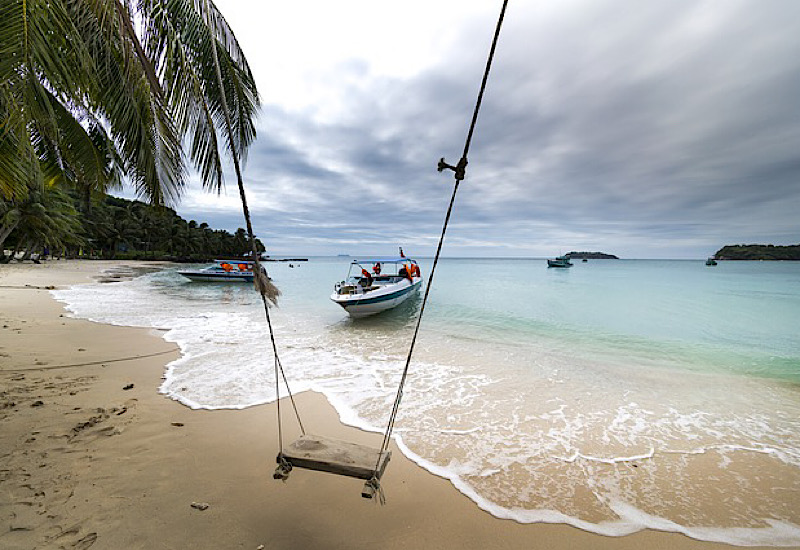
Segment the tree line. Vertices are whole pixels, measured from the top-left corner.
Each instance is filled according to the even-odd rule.
[[[714,258],[720,260],[787,260],[796,261],[800,260],[800,244],[796,245],[782,246],[755,244],[741,244],[739,245],[729,245],[725,246],[716,252]]]
[[[139,259],[202,262],[223,256],[240,257],[250,252],[250,244],[245,231],[242,227],[232,234],[225,230],[213,229],[206,222],[187,221],[170,208],[156,206],[107,195],[87,209],[75,192],[65,193],[55,191],[55,196],[48,196],[43,203],[29,202],[22,215],[19,223],[0,246],[0,263],[8,262],[15,256],[22,260],[30,258],[32,254],[103,259]],[[260,240],[255,239],[259,252],[264,252],[264,247]],[[7,255],[2,252],[3,248],[9,249]]]

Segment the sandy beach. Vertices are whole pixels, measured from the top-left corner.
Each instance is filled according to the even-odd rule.
[[[646,531],[623,537],[603,537],[564,525],[522,524],[493,517],[456,490],[448,481],[434,476],[405,458],[395,447],[383,484],[387,500],[385,507],[361,498],[361,481],[321,473],[295,470],[286,483],[271,479],[278,446],[274,404],[239,410],[195,411],[157,393],[167,363],[179,357],[179,350],[152,330],[104,325],[71,318],[48,290],[101,280],[112,281],[129,276],[136,264],[128,262],[51,261],[40,264],[0,265],[0,547],[4,549],[60,548],[127,549],[135,548],[254,549],[468,548],[541,549],[579,548],[650,549],[731,548],[725,545],[702,542],[674,533]],[[380,436],[344,426],[323,396],[307,392],[297,397],[309,432],[377,446]]]

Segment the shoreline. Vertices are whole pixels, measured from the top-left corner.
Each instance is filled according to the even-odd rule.
[[[392,445],[392,458],[383,482],[388,504],[382,507],[360,498],[362,481],[296,469],[285,484],[271,479],[278,447],[274,404],[231,410],[193,410],[157,392],[167,363],[181,356],[176,345],[164,341],[155,330],[107,325],[69,317],[46,288],[93,282],[105,270],[129,271],[140,262],[59,260],[39,265],[0,266],[0,380],[4,389],[0,397],[0,446],[3,462],[0,473],[0,546],[11,549],[48,547],[151,548],[157,543],[174,548],[347,548],[365,548],[377,544],[390,548],[732,548],[725,544],[698,541],[677,533],[646,530],[622,537],[607,537],[562,524],[523,524],[490,515],[454,487],[450,481],[423,470]],[[324,395],[306,391],[295,397],[311,432],[371,445],[379,435],[343,425]],[[193,502],[210,504],[206,511],[190,507]]]

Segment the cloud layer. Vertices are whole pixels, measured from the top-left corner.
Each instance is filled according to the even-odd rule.
[[[571,1],[549,4],[510,3],[471,150],[467,177],[459,192],[445,251],[450,256],[548,256],[574,249],[602,250],[626,257],[704,257],[725,244],[744,242],[800,243],[797,212],[800,208],[800,4],[791,0],[741,1]],[[395,14],[399,28],[391,28],[390,14],[358,11],[363,2],[341,2],[322,25],[306,29],[298,13],[271,14],[269,6],[240,0],[217,2],[230,21],[254,67],[264,106],[244,175],[257,231],[274,254],[389,253],[401,245],[421,256],[433,253],[452,187],[452,173],[437,174],[436,163],[443,155],[453,165],[461,154],[500,3],[444,4],[450,13],[419,13],[419,30],[411,13]],[[233,178],[228,178],[228,197],[208,196],[194,184],[177,209],[181,215],[230,229],[243,225]],[[286,32],[282,51],[264,37],[270,32],[254,22],[267,21]],[[337,51],[337,28],[347,30],[346,46]],[[388,44],[376,29],[382,26],[393,43]],[[324,63],[315,63],[314,52],[323,52]]]

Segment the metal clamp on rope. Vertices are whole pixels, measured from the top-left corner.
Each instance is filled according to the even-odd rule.
[[[277,466],[273,475],[273,479],[285,481],[287,480],[292,469],[292,465],[285,459],[282,453],[279,453],[276,458]]]
[[[437,171],[441,172],[445,169],[449,169],[455,172],[455,180],[462,181],[465,177],[465,173],[466,167],[468,163],[466,157],[462,157],[456,166],[451,165],[444,161],[446,160],[442,157],[439,162],[437,166]]]

